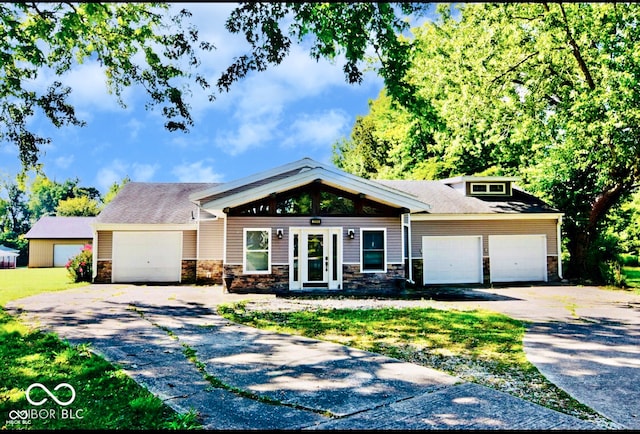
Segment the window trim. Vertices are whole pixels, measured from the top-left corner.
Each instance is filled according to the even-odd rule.
[[[243,228],[242,251],[243,249],[243,274],[271,274],[272,266],[272,228]],[[267,270],[247,270],[247,252],[259,252],[263,250],[247,250],[247,232],[267,232],[268,236],[268,249],[267,247],[268,261]]]
[[[470,183],[469,191],[471,195],[508,195],[507,187],[507,183],[503,182],[491,182],[487,183],[483,182],[477,183],[479,182]],[[491,191],[490,192],[491,186],[501,186],[503,190],[499,192]],[[479,185],[487,187],[485,191],[474,191],[474,187]]]
[[[387,233],[387,227],[367,227],[365,228],[360,228],[360,273],[387,273],[387,254],[388,250]],[[383,232],[383,269],[364,269],[364,232]]]

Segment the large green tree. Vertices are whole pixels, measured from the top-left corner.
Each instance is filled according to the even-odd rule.
[[[460,14],[450,14],[448,8],[441,7],[441,19],[415,30],[412,63],[405,80],[414,91],[413,99],[418,105],[405,107],[428,131],[425,142],[445,163],[454,162],[459,172],[471,174],[488,170],[522,175],[528,188],[543,196],[565,213],[564,227],[570,259],[568,277],[598,277],[598,255],[593,254],[609,212],[629,197],[640,181],[640,3],[474,3],[460,6]],[[399,147],[415,146],[411,139]]]
[[[84,187],[79,185],[80,180],[78,178],[68,179],[61,183],[51,179],[40,173],[35,176],[33,180],[29,185],[24,187],[28,195],[27,204],[29,211],[31,223],[35,223],[40,217],[47,215],[96,215],[98,211],[101,196],[98,190],[93,187]],[[60,206],[63,201],[65,203],[61,209]]]

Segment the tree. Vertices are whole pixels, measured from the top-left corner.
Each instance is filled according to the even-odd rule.
[[[220,77],[217,84],[220,89],[228,90],[232,83],[243,78],[251,71],[264,71],[271,65],[279,65],[288,54],[293,41],[300,42],[311,41],[310,54],[316,59],[334,59],[342,53],[346,57],[343,69],[347,83],[361,83],[363,75],[362,64],[369,58],[366,51],[372,47],[379,62],[378,73],[383,77],[388,88],[399,95],[408,93],[398,91],[405,90],[404,75],[409,64],[411,43],[398,35],[409,29],[408,16],[424,14],[429,8],[429,4],[404,2],[393,3],[361,2],[333,2],[329,3],[307,2],[269,3],[247,2],[234,9],[226,23],[227,29],[233,33],[243,33],[251,47],[251,52],[238,58]],[[288,29],[289,36],[283,32],[283,26]]]
[[[93,187],[84,187],[79,185],[80,180],[78,178],[68,179],[61,183],[51,180],[41,173],[35,176],[33,181],[28,188],[29,195],[28,203],[31,219],[34,224],[41,216],[50,215],[96,215],[99,204],[101,197],[99,190]],[[59,206],[64,202],[61,209]]]
[[[32,220],[35,222],[41,217],[47,215],[55,215],[56,209],[60,201],[72,197],[72,193],[74,186],[78,183],[68,179],[65,183],[61,184],[51,180],[42,174],[37,174],[28,188],[29,197],[27,202]]]
[[[129,177],[125,176],[119,183],[117,181],[112,184],[107,192],[104,196],[103,200],[103,204],[105,205],[112,201],[123,186],[127,183],[131,181]]]
[[[56,76],[63,75],[75,65],[90,59],[97,61],[104,69],[109,91],[114,94],[121,105],[125,106],[122,96],[123,89],[137,84],[147,91],[150,99],[148,107],[160,105],[166,120],[165,126],[169,131],[186,130],[193,124],[185,98],[185,79],[192,79],[205,90],[210,86],[204,78],[190,70],[199,64],[197,49],[211,50],[213,45],[199,41],[197,30],[183,23],[191,14],[183,9],[175,16],[169,17],[167,3],[49,3],[18,2],[0,4],[0,120],[0,140],[16,144],[24,169],[37,166],[40,148],[51,140],[30,130],[29,122],[34,116],[43,115],[56,127],[71,125],[80,126],[85,123],[76,117],[74,107],[66,100],[72,90],[56,80],[48,84],[44,91],[33,84],[48,69]]]
[[[150,99],[147,107],[161,106],[168,131],[187,131],[193,123],[185,96],[189,94],[191,81],[207,92],[210,86],[205,77],[196,71],[200,63],[199,55],[214,48],[210,42],[199,40],[198,31],[186,22],[191,14],[185,9],[170,17],[168,3],[0,3],[0,120],[0,140],[16,144],[24,168],[37,167],[41,147],[51,140],[29,129],[29,122],[34,116],[43,115],[56,127],[85,125],[67,99],[72,90],[57,80],[47,84],[45,91],[32,86],[43,70],[50,70],[59,77],[76,65],[92,58],[103,66],[109,90],[123,107],[122,93],[125,88],[136,85],[145,89]],[[384,78],[389,90],[401,98],[412,95],[403,80],[412,45],[398,34],[408,29],[408,16],[426,11],[430,5],[425,3],[314,3],[262,3],[248,2],[239,4],[225,23],[229,32],[245,34],[251,53],[239,57],[217,79],[217,91],[228,91],[232,83],[243,78],[251,71],[262,71],[281,62],[288,54],[294,38],[299,44],[312,40],[310,54],[316,58],[334,59],[342,53],[345,57],[344,71],[348,83],[360,83],[363,75],[363,65],[369,65],[367,50],[373,48],[379,64],[378,71]],[[216,96],[212,92],[208,96],[212,102]]]
[[[61,200],[56,208],[56,216],[96,216],[100,210],[100,205],[98,201],[87,196],[80,196],[78,197],[73,197]]]
[[[442,19],[415,30],[414,56],[405,80],[416,92],[414,97],[422,111],[408,105],[407,110],[431,130],[436,156],[440,151],[446,162],[451,156],[462,174],[472,174],[489,170],[506,174],[521,174],[528,189],[542,196],[565,213],[564,227],[570,259],[567,277],[600,278],[592,250],[605,225],[607,212],[627,198],[640,181],[640,57],[640,5],[633,3],[506,3],[498,4],[476,3],[460,6],[460,16],[453,16],[446,7],[440,9]]]
[[[24,197],[25,193],[16,183],[6,181],[2,184],[6,191],[8,198],[6,202],[4,226],[4,233],[9,234],[9,236],[14,238],[27,232],[31,226],[30,219],[30,212]]]
[[[389,179],[405,178],[414,179],[436,179],[450,176],[454,170],[464,170],[454,155],[445,155],[444,151],[446,147],[435,142],[432,128],[431,117],[426,120],[409,111],[391,98],[383,89],[378,98],[369,103],[370,112],[366,115],[357,117],[349,139],[343,139],[333,145],[333,161],[336,166],[346,171],[366,178]]]

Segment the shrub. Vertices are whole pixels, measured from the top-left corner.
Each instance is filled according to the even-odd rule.
[[[87,243],[79,254],[69,260],[66,265],[67,270],[70,277],[73,282],[91,282],[92,276],[92,246]]]
[[[625,266],[636,267],[640,265],[640,256],[631,254],[620,254],[620,261],[623,266]]]

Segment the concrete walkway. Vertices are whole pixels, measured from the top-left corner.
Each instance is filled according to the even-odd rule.
[[[117,285],[98,285],[62,292],[44,294],[15,301],[6,306],[8,310],[34,325],[57,334],[71,343],[91,343],[93,350],[119,365],[133,378],[178,411],[198,410],[207,429],[567,429],[596,429],[592,424],[485,387],[463,382],[456,378],[431,369],[343,346],[300,337],[272,333],[230,323],[213,312],[217,303],[250,298],[271,297],[224,294],[219,287],[141,287]],[[185,355],[196,356],[191,361]]]
[[[485,301],[451,303],[454,307],[481,308],[493,310],[530,322],[524,340],[524,347],[528,360],[534,364],[545,377],[578,400],[627,429],[640,429],[640,297],[629,292],[604,290],[594,287],[560,286],[543,286],[478,290],[473,292],[486,294]]]

